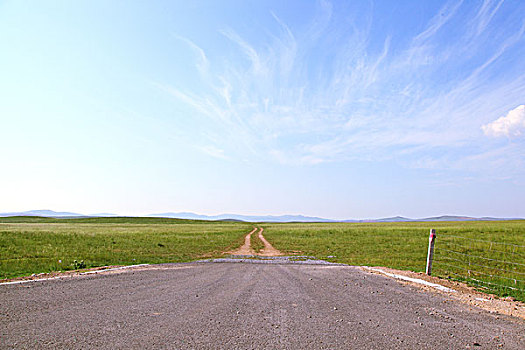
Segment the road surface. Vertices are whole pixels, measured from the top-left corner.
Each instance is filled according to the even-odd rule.
[[[84,349],[95,348],[118,349],[370,349],[462,349],[467,348],[490,349],[525,349],[525,323],[518,319],[489,313],[449,300],[443,295],[432,293],[348,266],[246,263],[210,263],[199,263],[162,265],[110,274],[90,275],[38,282],[0,286],[0,349]]]

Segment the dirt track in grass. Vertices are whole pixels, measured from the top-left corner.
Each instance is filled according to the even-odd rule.
[[[275,248],[267,241],[263,235],[264,228],[260,228],[259,232],[258,233],[259,239],[263,242],[264,246],[264,247],[258,254],[258,255],[263,256],[280,256],[285,255]]]
[[[245,236],[244,243],[242,246],[235,250],[234,251],[226,252],[227,254],[238,255],[254,255],[255,253],[251,246],[251,235],[258,229],[256,228],[255,228],[251,231]]]
[[[255,228],[245,236],[244,244],[240,247],[234,251],[226,252],[227,254],[236,255],[255,255],[268,257],[277,256],[283,256],[284,254],[275,248],[267,241],[263,235],[264,228]],[[251,237],[258,229],[258,237],[262,242],[264,244],[264,248],[259,252],[255,252],[251,245]]]

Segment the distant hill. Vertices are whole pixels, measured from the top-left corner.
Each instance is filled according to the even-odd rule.
[[[326,219],[317,217],[312,217],[300,215],[263,216],[253,216],[234,214],[224,214],[212,216],[198,214],[186,212],[182,212],[178,213],[163,213],[146,215],[150,217],[161,217],[185,219],[202,220],[230,220],[250,222],[335,222],[335,220]]]
[[[412,221],[468,221],[487,221],[510,220],[524,220],[521,218],[506,218],[484,217],[478,217],[480,218],[466,216],[462,216],[444,215],[445,216],[432,217],[414,220]]]
[[[359,220],[359,222],[427,222],[450,221],[490,221],[513,220],[523,220],[523,218],[506,218],[484,217],[476,217],[462,216],[446,215],[441,216],[431,217],[415,219],[407,218],[399,216],[387,218],[366,220]]]
[[[82,217],[86,215],[76,213],[68,212],[56,212],[52,210],[42,209],[44,210],[33,210],[21,212],[0,213],[0,217],[15,216],[31,216],[52,217]]]
[[[477,218],[475,217],[447,215],[417,219],[413,219],[399,216],[375,219],[353,220],[336,220],[300,215],[281,215],[277,216],[269,215],[264,216],[231,214],[211,215],[204,215],[187,212],[167,212],[147,215],[143,217],[171,218],[191,220],[226,221],[265,222],[354,222],[358,223],[373,222],[407,222],[424,221],[428,222],[445,221],[484,221],[507,220],[523,220],[523,218],[506,218],[484,217]],[[87,215],[70,212],[58,212],[46,209],[44,210],[34,210],[19,212],[0,213],[0,217],[19,216],[35,216],[57,218],[119,217],[123,215],[108,213],[102,213]]]
[[[373,222],[402,222],[413,221],[413,219],[411,219],[404,217],[398,216],[394,216],[396,217],[391,217],[387,218],[377,219],[373,220]]]
[[[432,217],[425,218],[418,220],[421,221],[467,221],[480,220],[480,218],[477,218],[465,216],[464,216],[442,215],[444,216]]]
[[[97,213],[95,214],[91,214],[87,216],[94,217],[118,217],[121,215],[109,213]]]
[[[198,214],[187,212],[182,212],[178,213],[163,213],[147,215],[150,217],[160,217],[186,219],[201,220],[230,220],[252,222],[350,222],[393,222],[442,221],[484,221],[507,220],[524,220],[521,218],[504,218],[484,217],[478,218],[474,217],[446,215],[440,216],[417,219],[413,219],[400,216],[376,219],[354,220],[355,219],[345,220],[336,220],[299,215],[263,216],[250,216],[234,214],[224,214],[212,216]]]

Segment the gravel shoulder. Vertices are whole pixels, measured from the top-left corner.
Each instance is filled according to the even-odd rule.
[[[510,297],[502,298],[494,295],[481,292],[475,288],[459,282],[426,275],[427,274],[399,270],[383,267],[377,267],[372,270],[369,268],[363,267],[368,271],[378,274],[377,270],[383,271],[392,274],[404,276],[423,280],[443,286],[452,290],[452,292],[442,291],[421,284],[398,280],[398,282],[415,286],[432,293],[439,293],[453,299],[469,305],[477,307],[492,313],[496,313],[520,318],[525,320],[525,303],[517,301]]]

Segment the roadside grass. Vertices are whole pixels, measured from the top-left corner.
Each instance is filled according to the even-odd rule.
[[[71,270],[75,267],[74,260],[79,264],[82,260],[87,268],[111,265],[129,265],[145,263],[184,262],[202,258],[219,257],[223,251],[234,249],[242,244],[244,235],[252,229],[252,225],[247,223],[198,221],[157,218],[100,218],[58,219],[26,217],[0,218],[0,279],[12,278],[36,273]]]
[[[264,244],[263,243],[259,237],[259,227],[251,236],[251,246],[255,253],[258,254],[264,248]]]
[[[524,287],[515,281],[525,277],[525,252],[513,251],[498,253],[494,251],[495,244],[475,242],[473,239],[491,242],[502,242],[521,246],[525,246],[525,221],[469,221],[465,222],[419,222],[385,223],[263,223],[265,237],[276,248],[290,255],[299,250],[301,255],[309,255],[329,261],[354,265],[381,266],[417,272],[425,272],[429,231],[433,227],[437,234],[433,275],[439,277],[463,281],[482,290],[502,296],[511,296],[525,302],[525,293],[514,288]],[[478,273],[474,274],[475,269],[470,264],[466,256],[454,257],[455,261],[449,264],[458,267],[454,270],[443,264],[446,246],[450,248],[451,242],[457,242],[456,236],[463,237],[461,242],[456,244],[467,245],[468,255],[485,256],[484,267],[476,266]],[[486,258],[503,261],[512,261],[518,264],[496,263]],[[494,278],[486,275],[494,275],[505,276]]]
[[[493,225],[482,227],[478,230],[454,230],[442,229],[441,239],[436,242],[433,271],[437,274],[447,278],[466,282],[481,290],[503,296],[511,296],[525,302],[525,221],[519,222],[502,222],[498,225]]]

